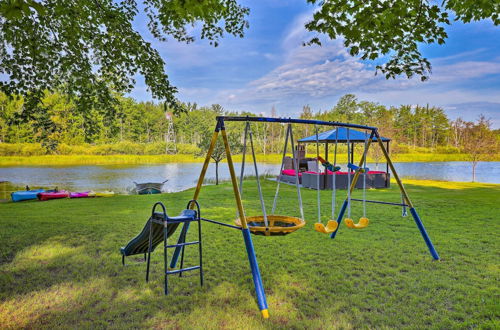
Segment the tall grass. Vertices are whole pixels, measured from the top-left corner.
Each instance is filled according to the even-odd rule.
[[[120,165],[178,163],[203,162],[204,157],[197,156],[190,154],[174,154],[172,155],[46,155],[24,156],[0,156],[0,166],[16,166],[59,165]],[[469,161],[468,156],[464,154],[409,153],[411,154],[399,154],[391,155],[391,159],[395,162],[431,162],[454,161]],[[274,164],[281,164],[281,154],[261,154],[256,156],[259,162]],[[345,162],[348,157],[344,154],[338,154],[338,162]],[[233,160],[237,162],[241,162],[241,155],[234,155]],[[500,161],[500,155],[496,155],[491,161]],[[370,157],[368,157],[368,162],[376,162]],[[384,159],[379,159],[380,163],[384,163]]]
[[[164,155],[167,148],[167,143],[163,142],[139,143],[128,141],[124,141],[116,143],[96,144],[69,145],[62,143],[57,145],[55,149],[50,149],[38,143],[0,143],[0,156],[31,156],[54,155]],[[169,143],[169,150],[176,150],[177,153],[194,155],[200,152],[200,149],[195,145],[179,143],[175,144]]]

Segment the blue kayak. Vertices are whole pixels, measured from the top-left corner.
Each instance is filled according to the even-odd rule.
[[[11,195],[12,201],[15,202],[29,200],[37,199],[37,194],[40,193],[47,191],[44,189],[39,189],[35,190],[29,190],[12,192]]]

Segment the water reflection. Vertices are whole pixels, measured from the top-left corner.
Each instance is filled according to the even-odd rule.
[[[49,167],[45,166],[33,167],[0,167],[0,181],[8,181],[17,186],[23,186],[27,185],[34,186],[51,187],[55,186],[73,191],[98,190],[110,189],[122,193],[128,193],[134,186],[133,181],[140,182],[159,182],[169,180],[164,186],[164,192],[171,192],[180,191],[194,186],[202,167],[202,163],[169,163],[169,164],[122,166],[79,166]],[[469,162],[431,162],[427,163],[395,163],[396,168],[401,176],[422,179],[430,179],[450,181],[471,181],[471,167]],[[500,162],[480,162],[477,167],[476,181],[490,183],[500,183]],[[279,165],[260,163],[259,168],[260,174],[267,174],[276,175],[279,171]],[[228,165],[224,163],[219,166],[219,177],[223,180],[229,179]],[[208,169],[206,179],[215,179],[215,166],[212,162]],[[253,166],[247,164],[245,168],[245,174],[254,175]],[[239,175],[241,163],[236,163],[235,168]],[[380,164],[378,169],[385,169],[385,164]],[[375,164],[368,164],[370,168],[375,169]]]

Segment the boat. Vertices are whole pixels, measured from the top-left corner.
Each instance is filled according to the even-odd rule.
[[[11,194],[11,198],[13,202],[16,202],[29,200],[33,200],[37,199],[37,194],[40,193],[47,191],[44,189],[40,189],[30,190],[28,186],[27,188],[26,186],[27,190],[21,191],[12,192]]]
[[[111,197],[115,195],[115,192],[111,191],[102,191],[100,192],[90,192],[89,197]]]
[[[84,192],[71,192],[69,195],[70,198],[82,198],[95,197],[95,193],[92,191],[88,191]]]
[[[69,198],[69,192],[65,190],[53,190],[55,191],[45,192],[41,192],[37,194],[37,198],[41,201],[45,201],[55,199]]]
[[[158,194],[162,192],[163,185],[169,180],[165,180],[165,181],[159,183],[149,182],[145,183],[141,183],[133,182],[136,186],[135,190],[137,194],[141,195],[148,194]]]

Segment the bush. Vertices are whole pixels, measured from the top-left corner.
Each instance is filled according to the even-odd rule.
[[[33,143],[18,143],[14,144],[6,143],[0,143],[0,156],[35,156],[48,154],[67,155],[115,155],[119,154],[128,155],[160,155],[165,154],[166,146],[166,142],[140,143],[136,143],[128,141],[111,144],[103,144],[93,145],[89,144],[73,145],[69,145],[65,143],[61,143],[57,145],[56,149],[49,153],[41,144]],[[189,144],[184,144],[178,143],[176,149],[178,154],[188,154],[193,155],[197,154],[201,151],[197,146]]]
[[[89,144],[75,145],[68,145],[64,143],[60,143],[57,148],[56,153],[60,155],[89,155],[93,154],[94,148],[95,147]]]
[[[31,156],[42,155],[47,154],[47,150],[40,144],[36,143],[12,143],[14,144],[6,143],[0,143],[0,156]]]
[[[94,155],[106,155],[115,154],[114,149],[113,151],[112,145],[108,144],[103,144],[101,145],[96,145],[92,147],[90,153]]]
[[[153,143],[145,144],[144,150],[144,154],[150,155],[154,155],[165,154],[166,147],[166,143],[164,142],[155,142]]]
[[[112,144],[110,145],[112,152],[112,154],[125,154],[136,155],[140,155],[144,154],[144,145],[142,144],[132,142],[128,141],[123,141],[116,144]]]
[[[200,148],[197,147],[197,146],[189,144],[183,144],[179,143],[176,145],[177,149],[177,153],[182,154],[199,154],[200,152]]]
[[[461,152],[460,148],[455,147],[451,146],[439,146],[436,148],[436,152],[442,154],[457,154],[461,153]]]
[[[391,153],[400,154],[405,154],[410,153],[410,147],[407,145],[395,143],[391,143],[390,150]]]
[[[44,155],[47,154],[47,149],[45,148],[40,144],[35,144],[27,143],[25,144],[24,144],[21,151],[23,155],[30,156]]]

